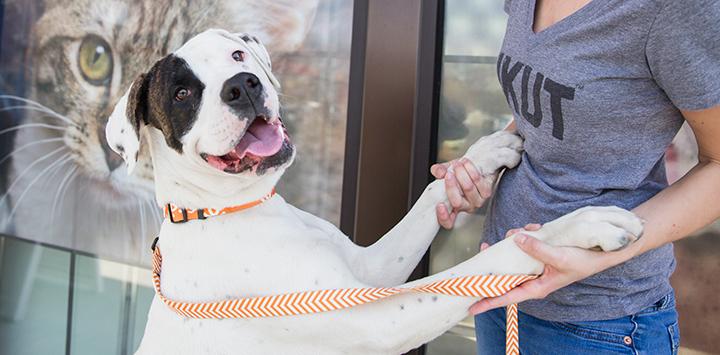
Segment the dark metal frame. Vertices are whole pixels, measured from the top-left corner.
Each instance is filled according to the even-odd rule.
[[[401,219],[420,195],[431,179],[429,168],[436,159],[437,130],[442,56],[445,0],[355,0],[354,5],[348,113],[341,219],[341,229],[359,245],[371,245]],[[416,278],[427,275],[429,263],[426,255],[410,278]],[[424,354],[424,347],[409,353]]]
[[[367,0],[355,0],[353,6],[353,16],[350,61],[349,84],[345,145],[340,222],[340,229],[347,235],[353,235],[355,228],[355,216],[359,162],[363,98],[363,79],[365,71],[364,64],[367,28],[368,4]]]
[[[424,1],[421,19],[421,29],[420,33],[421,43],[418,53],[418,86],[414,116],[411,175],[410,186],[410,198],[408,202],[408,209],[417,201],[427,185],[433,178],[430,173],[430,167],[437,159],[437,139],[442,71],[443,51],[444,38],[445,0],[437,0],[435,1]],[[428,275],[429,269],[429,249],[410,278],[415,279]]]
[[[412,152],[414,107],[417,88],[417,60],[420,22],[421,2],[414,0],[381,1],[377,0],[355,0],[354,32],[351,54],[351,79],[349,95],[347,144],[348,149],[345,162],[343,208],[341,219],[341,227],[358,245],[370,245],[400,220],[407,210]],[[357,32],[365,30],[364,36]]]
[[[391,2],[376,0],[356,0],[354,6],[348,113],[341,219],[341,229],[361,245],[373,242],[398,221],[419,196],[430,179],[429,171],[430,163],[435,160],[436,135],[442,56],[442,40],[444,0],[396,0]]]

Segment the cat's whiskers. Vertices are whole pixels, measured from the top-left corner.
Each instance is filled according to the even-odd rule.
[[[66,116],[62,115],[50,108],[36,101],[22,97],[13,95],[5,95],[0,95],[0,99],[20,101],[29,105],[26,109],[39,111],[44,112],[54,117],[64,121],[69,124],[74,126],[79,127],[79,125]],[[14,106],[19,108],[24,106]]]
[[[53,203],[51,209],[51,224],[55,224],[55,218],[56,214],[57,206],[60,205],[65,196],[65,192],[67,191],[67,188],[75,178],[77,176],[78,166],[73,166],[66,174],[61,181],[61,182],[57,189],[53,199]]]
[[[69,149],[65,146],[62,146],[38,158],[28,165],[15,179],[9,186],[5,192],[0,199],[0,206],[6,200],[10,193],[18,182],[36,165],[54,155],[57,153]]]
[[[24,145],[15,149],[0,159],[0,165],[2,165],[5,161],[9,159],[15,154],[29,147],[40,144],[45,144],[55,142],[60,142],[64,140],[64,139],[59,137],[57,138],[50,138],[31,142]]]
[[[50,164],[46,167],[39,173],[36,176],[25,188],[16,201],[14,201],[14,205],[9,215],[8,216],[8,220],[11,220],[17,209],[21,204],[23,200],[26,195],[30,190],[34,184],[38,182],[42,177],[47,177],[46,173],[51,169],[59,165],[65,164],[72,158],[70,153],[65,153],[57,160]]]
[[[145,210],[144,205],[142,202],[142,200],[136,197],[135,200],[138,206],[138,211],[140,219],[140,229],[138,235],[142,236],[146,231],[145,220]]]
[[[53,111],[44,109],[43,108],[26,105],[24,106],[8,106],[1,109],[0,108],[0,112],[4,112],[8,111],[17,110],[34,111],[41,112],[47,114],[42,116],[43,117],[57,118],[73,126],[78,127],[80,126],[68,118],[64,116],[58,114]]]
[[[162,224],[162,220],[160,216],[160,213],[157,212],[157,207],[153,204],[152,200],[145,199],[144,201],[149,207],[150,214],[153,216],[154,221],[156,221],[158,225]]]
[[[72,156],[71,156],[66,159],[67,161],[63,164],[59,165],[50,172],[48,172],[48,174],[44,187],[49,188],[55,188],[57,185],[57,181],[55,180],[55,176],[62,171],[63,171],[63,166],[68,162],[72,160]]]
[[[0,136],[7,133],[25,128],[44,128],[61,131],[66,131],[67,128],[60,126],[53,125],[41,123],[27,123],[23,124],[16,125],[2,130],[0,130]]]

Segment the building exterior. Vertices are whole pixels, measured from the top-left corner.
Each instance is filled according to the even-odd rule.
[[[153,199],[151,176],[120,178],[121,164],[106,145],[100,130],[113,104],[136,75],[193,34],[211,27],[259,33],[270,49],[275,73],[283,84],[283,116],[300,155],[277,189],[288,201],[337,225],[358,244],[370,245],[402,217],[430,180],[429,165],[459,157],[477,138],[503,128],[512,118],[496,76],[496,60],[505,30],[506,17],[501,0],[343,0],[257,1],[204,0],[170,1],[0,1],[0,233],[0,354],[131,354],[141,339],[152,295],[149,248],[162,216]],[[720,272],[720,227],[712,227],[675,245],[678,267],[673,280],[677,292],[684,351],[719,352],[720,310],[710,302],[720,291],[712,276]],[[453,231],[442,231],[413,276],[417,277],[448,268],[476,254],[481,239],[484,210],[479,210]],[[474,334],[471,317],[422,349],[416,354],[474,354]],[[670,178],[678,179],[696,160],[691,134],[683,130],[667,155]],[[77,145],[67,144],[67,133],[80,123],[96,129],[91,137]],[[185,26],[172,27],[166,22],[175,17],[185,19]],[[155,22],[140,14],[154,14]]]

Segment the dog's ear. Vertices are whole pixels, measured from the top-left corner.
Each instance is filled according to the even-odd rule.
[[[277,79],[272,73],[272,64],[268,50],[266,48],[256,35],[245,33],[236,33],[234,35],[244,42],[246,45],[250,55],[263,66],[263,70],[265,71],[273,85],[278,88],[280,87],[279,81]]]
[[[119,100],[107,122],[106,129],[106,136],[109,147],[123,158],[127,165],[127,171],[129,175],[137,163],[140,146],[140,129],[147,121],[146,116],[148,111],[147,108],[148,76],[142,73],[132,84],[127,93]]]
[[[237,36],[246,43],[248,47],[251,47],[251,49],[258,58],[256,59],[261,61],[270,68],[272,68],[271,61],[268,50],[266,48],[257,36],[247,33],[236,33],[235,35]]]

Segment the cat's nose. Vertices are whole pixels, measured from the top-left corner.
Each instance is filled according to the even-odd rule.
[[[119,154],[111,150],[107,144],[103,144],[103,149],[106,163],[108,167],[109,171],[113,171],[119,166],[123,164],[123,161]]]
[[[123,164],[123,161],[120,155],[114,152],[109,146],[106,139],[105,133],[105,129],[104,125],[100,125],[98,129],[98,139],[102,148],[104,154],[105,162],[110,172],[114,171],[117,167]]]

